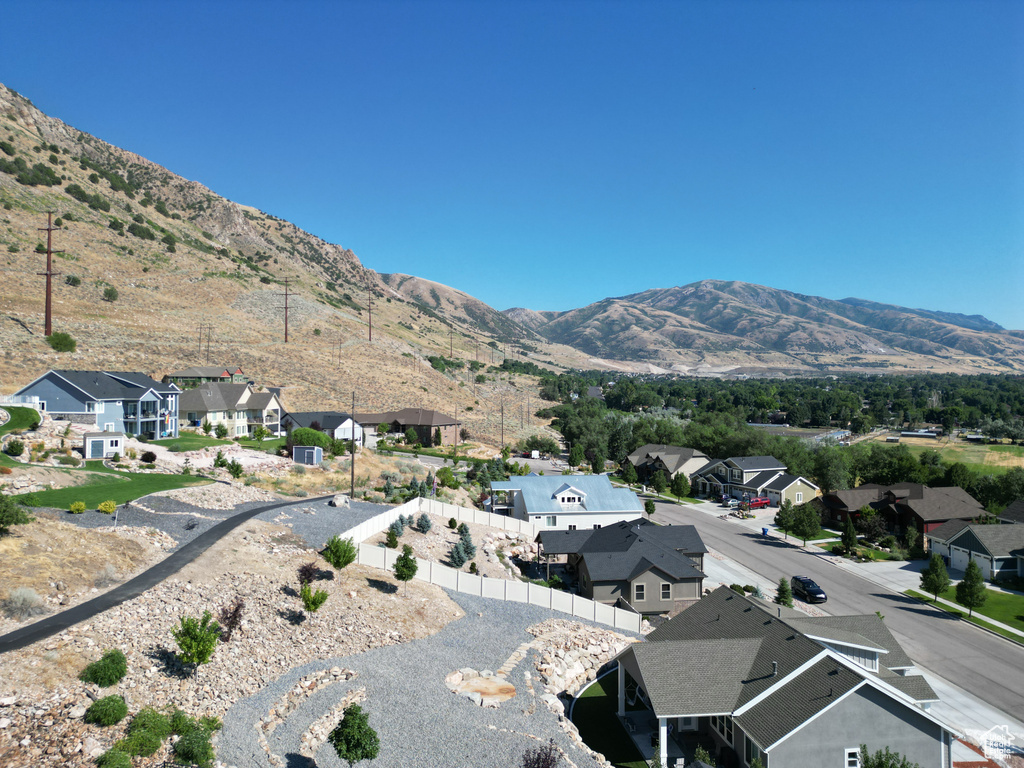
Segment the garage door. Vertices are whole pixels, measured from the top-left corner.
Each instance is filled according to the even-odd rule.
[[[963,571],[967,569],[966,568],[970,558],[969,553],[967,550],[957,547],[951,547],[951,569]]]

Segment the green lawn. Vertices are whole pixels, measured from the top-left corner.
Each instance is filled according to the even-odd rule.
[[[981,619],[976,610],[970,619],[966,611],[951,607],[940,603],[936,603],[932,600],[932,596],[913,590],[907,590],[902,594],[928,603],[941,610],[959,617],[964,620],[978,625],[1003,636],[1016,642],[1024,644],[1024,640],[1021,636],[1003,629]],[[1011,622],[1002,622],[1008,624]]]
[[[84,502],[87,508],[95,509],[100,502],[111,500],[121,504],[155,492],[180,488],[192,485],[209,483],[209,480],[192,476],[161,474],[139,474],[116,472],[104,468],[104,471],[88,472],[90,479],[89,485],[84,485],[38,492],[33,495],[38,506],[68,509],[71,503],[78,501]],[[24,494],[13,498],[21,498]]]
[[[983,607],[974,610],[974,614],[980,614],[1024,632],[1024,596],[1009,594],[987,588],[987,598]],[[952,586],[939,596],[956,603],[955,586]]]
[[[890,553],[883,552],[879,550],[862,546],[858,546],[858,552],[861,556],[876,561],[884,561],[890,559]],[[819,545],[819,546],[829,552],[833,552],[834,548],[843,549],[841,542],[828,542],[830,543]]]
[[[180,433],[179,438],[170,438],[151,441],[153,444],[168,447],[177,445],[184,451],[196,450],[210,446],[218,446],[230,444],[232,441],[219,439],[200,434],[192,433]]]
[[[21,407],[8,406],[3,409],[8,412],[11,417],[7,423],[0,427],[0,436],[16,430],[25,430],[38,420],[39,414],[33,409]],[[10,467],[19,467],[24,465],[0,451],[0,465]]]
[[[942,459],[947,462],[958,462],[963,464],[970,470],[978,474],[989,474],[996,475],[1005,473],[1013,467],[986,463],[985,459],[987,453],[992,452],[1024,457],[1024,448],[1010,445],[987,445],[971,443],[948,443],[942,442],[934,446],[922,445],[906,445],[915,457],[928,450],[937,451]]]
[[[260,445],[257,441],[249,439],[240,439],[236,442],[242,446],[251,449],[274,454],[285,445],[286,438],[265,439]]]
[[[586,689],[576,702],[573,711],[573,722],[577,727],[584,742],[594,750],[603,754],[611,763],[619,768],[649,768],[615,713],[617,708],[617,675],[613,673],[605,676]]]

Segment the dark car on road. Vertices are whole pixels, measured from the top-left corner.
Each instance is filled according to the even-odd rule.
[[[791,580],[791,588],[793,595],[800,598],[809,603],[823,603],[827,601],[827,596],[823,589],[810,578],[805,576],[794,576]]]

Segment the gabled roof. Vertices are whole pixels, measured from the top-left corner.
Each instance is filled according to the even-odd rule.
[[[904,484],[890,489],[890,493],[897,498],[896,507],[905,507],[911,510],[924,521],[933,521],[955,519],[971,519],[985,513],[984,507],[964,490],[958,486],[933,488],[917,484]]]
[[[998,517],[1002,522],[1011,523],[1024,524],[1024,499],[1018,499],[1007,506]]]
[[[891,670],[912,668],[910,660],[878,616],[837,616],[814,618],[740,595],[723,586],[650,633],[645,641],[628,647],[620,654],[627,660],[633,655],[657,715],[664,717],[731,713],[763,750],[768,748],[862,685],[869,685],[907,706],[936,698],[924,677],[902,677]],[[837,645],[854,645],[879,651],[879,673],[872,673],[826,645],[830,640]]]
[[[183,392],[179,400],[179,410],[211,411],[232,410],[249,407],[248,403],[239,403],[250,388],[249,384],[217,382],[209,382]]]
[[[954,519],[946,522],[940,525],[931,531],[924,534],[930,539],[942,542],[947,543],[965,528],[971,524],[968,520]]]
[[[749,480],[744,482],[744,485],[752,488],[759,489],[765,487],[780,474],[777,470],[769,470],[760,472]]]
[[[876,484],[865,484],[852,489],[835,490],[825,495],[822,500],[827,506],[843,508],[852,511],[858,510],[864,506],[870,506],[877,509],[887,503],[882,499],[886,487]]]
[[[141,373],[124,372],[84,371],[53,369],[21,389],[16,395],[28,391],[39,381],[52,374],[60,378],[95,400],[137,399],[150,390],[160,394],[176,394],[182,391],[175,385],[160,383]]]
[[[983,553],[993,557],[1007,557],[1019,554],[1024,557],[1024,526],[1019,525],[983,524],[970,524],[961,529],[958,533],[949,539],[949,545],[954,546],[961,546],[976,552],[979,544]]]
[[[335,430],[351,418],[350,414],[343,412],[289,412],[285,417],[285,422],[290,421],[298,427],[308,428],[315,422],[319,424],[320,430]]]
[[[428,426],[432,427],[456,425],[456,420],[452,417],[434,410],[413,408],[405,408],[400,410],[371,414],[358,414],[357,422],[369,424],[380,424],[398,422],[404,426]]]
[[[582,475],[572,477],[572,485],[586,493],[588,512],[618,512],[642,514],[643,506],[634,492],[627,489],[613,488],[607,475]],[[565,482],[561,476],[546,476],[528,475],[516,477],[508,481],[492,482],[491,486],[493,491],[520,491],[528,514],[555,514],[565,511],[554,497],[555,490]]]
[[[780,492],[785,490],[794,484],[801,481],[813,489],[818,490],[818,486],[811,482],[805,478],[792,475],[788,473],[781,473],[771,482],[765,486],[765,489]]]
[[[778,470],[785,471],[787,467],[777,459],[771,456],[756,456],[752,457],[730,457],[727,461],[732,463],[737,467],[745,471],[763,470]]]
[[[708,459],[706,455],[697,449],[663,444],[647,444],[633,451],[626,459],[635,466],[640,465],[649,460],[660,460],[670,472],[674,473],[686,463],[694,459]]]
[[[205,378],[230,377],[237,374],[241,375],[243,373],[240,367],[236,366],[219,367],[217,366],[195,366],[183,370],[171,372],[166,376],[177,378]]]

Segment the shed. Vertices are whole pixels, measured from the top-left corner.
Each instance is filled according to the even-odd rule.
[[[323,460],[323,449],[318,446],[293,446],[293,462],[308,465],[319,465]]]
[[[97,459],[108,458],[117,453],[121,453],[124,449],[126,437],[123,432],[95,432],[83,434],[83,454],[85,459]]]

